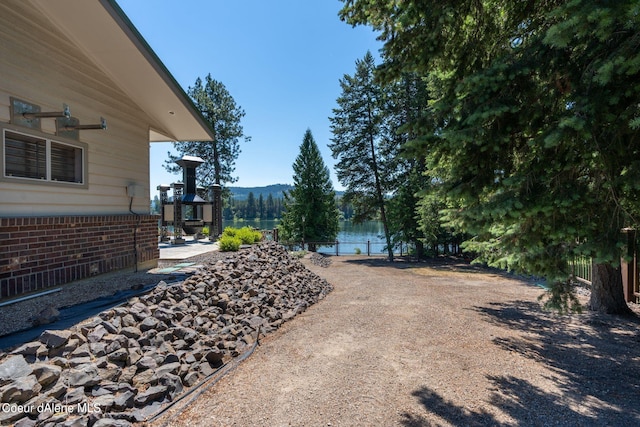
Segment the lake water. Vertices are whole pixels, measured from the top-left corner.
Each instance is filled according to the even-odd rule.
[[[359,224],[355,224],[350,221],[341,221],[339,233],[337,237],[339,254],[344,255],[360,253],[367,255],[367,242],[369,242],[370,255],[386,255],[385,246],[384,230],[382,223],[378,221],[369,221]],[[229,226],[236,227],[251,226],[260,229],[275,229],[280,222],[276,220],[263,220],[261,221],[244,221],[224,222],[223,227]],[[336,244],[329,246],[322,246],[318,248],[318,252],[330,254],[336,254]]]

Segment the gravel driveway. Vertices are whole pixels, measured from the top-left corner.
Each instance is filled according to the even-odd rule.
[[[253,354],[180,413],[174,413],[154,425],[189,426],[417,426],[501,425],[510,426],[638,425],[640,421],[640,346],[637,321],[592,314],[558,317],[541,311],[537,298],[543,290],[531,282],[453,262],[434,264],[389,263],[380,259],[357,257],[334,257],[327,269],[304,261],[307,266],[334,285],[335,290],[319,303],[262,340]]]

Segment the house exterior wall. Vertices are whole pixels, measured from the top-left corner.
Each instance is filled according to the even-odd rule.
[[[149,118],[116,85],[43,16],[27,2],[10,1],[0,3],[0,123],[10,123],[10,96],[41,106],[42,111],[61,111],[63,102],[68,104],[72,115],[80,120],[81,124],[99,123],[101,115],[107,119],[108,130],[80,130],[80,141],[88,145],[88,188],[60,185],[56,186],[4,181],[0,184],[0,216],[84,215],[128,214],[130,200],[126,191],[127,185],[135,184],[140,187],[139,195],[133,199],[132,210],[137,213],[149,213]],[[55,119],[45,118],[41,120],[43,134],[55,135]]]
[[[157,215],[106,215],[104,216],[77,216],[6,218],[0,218],[0,239],[3,243],[0,247],[0,299],[11,298],[22,294],[41,290],[80,279],[134,266],[137,262],[142,267],[156,265],[159,254],[157,236]]]
[[[101,116],[107,118],[108,130],[80,130],[79,139],[87,148],[87,185],[81,186],[10,179],[0,180],[0,299],[63,284],[71,281],[114,270],[134,267],[136,260],[140,266],[156,266],[159,253],[157,246],[157,216],[149,215],[149,119],[146,114],[47,19],[27,2],[7,1],[0,3],[0,128],[10,126],[10,98],[14,97],[40,106],[42,111],[61,111],[63,103],[69,104],[72,116],[80,119],[80,124],[98,123]],[[55,140],[55,118],[42,118],[41,131]],[[126,190],[129,185],[136,185],[135,197],[130,197]],[[134,247],[134,231],[137,243]]]

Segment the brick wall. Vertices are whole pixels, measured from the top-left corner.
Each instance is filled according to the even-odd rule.
[[[159,257],[158,240],[158,215],[111,215],[109,216],[78,216],[11,218],[0,218],[0,299],[6,298],[44,289],[99,274],[135,266],[134,233],[136,242],[138,266],[155,266]]]

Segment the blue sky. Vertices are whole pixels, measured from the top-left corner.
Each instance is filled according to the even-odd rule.
[[[333,170],[334,160],[328,147],[331,135],[329,118],[340,94],[339,78],[355,72],[355,61],[363,57],[369,49],[377,59],[381,43],[376,40],[376,34],[368,27],[353,27],[339,20],[337,14],[343,3],[337,0],[253,0],[233,1],[211,0],[148,0],[117,0],[122,9],[185,91],[199,77],[203,78],[208,74],[224,84],[237,103],[247,112],[242,122],[245,134],[253,139],[240,147],[242,151],[236,163],[237,186],[249,187],[280,183],[292,183],[293,164],[306,129],[310,128],[328,166],[336,189],[342,189]],[[162,166],[171,147],[171,143],[152,143],[151,148],[151,198],[155,195],[156,185],[179,181],[182,177],[167,173]]]

